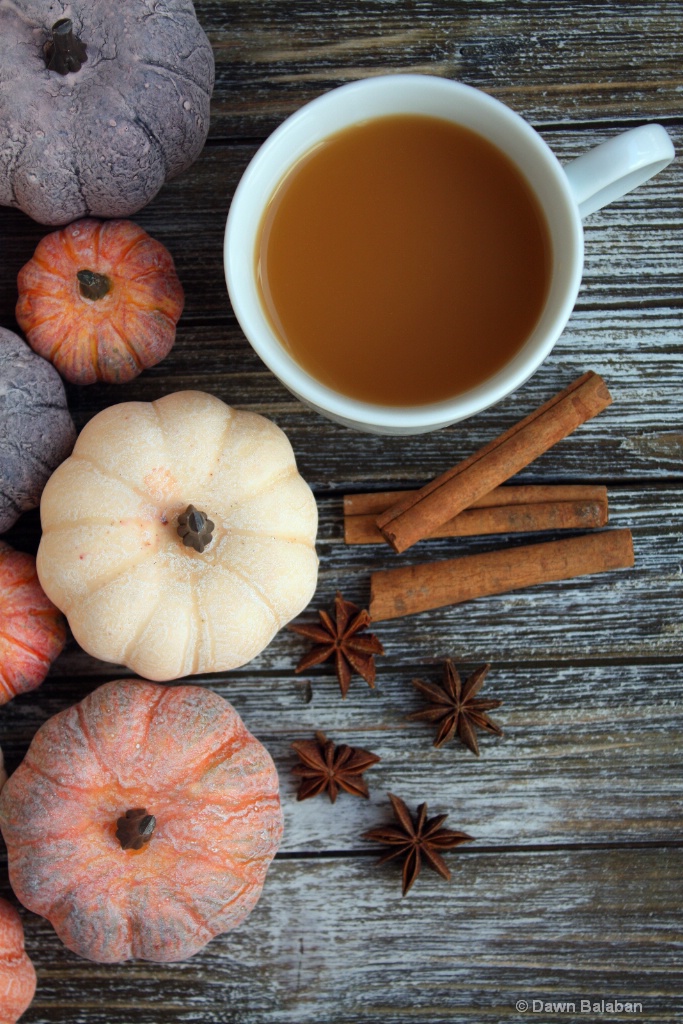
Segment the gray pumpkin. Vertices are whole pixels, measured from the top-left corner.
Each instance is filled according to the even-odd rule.
[[[69,456],[75,442],[76,431],[67,407],[65,391],[61,378],[53,366],[37,354],[13,332],[0,327],[0,533],[10,528],[22,512],[37,507],[45,484],[56,467]]]
[[[197,21],[191,0],[23,0],[0,4],[0,204],[18,207],[40,223],[59,226],[85,216],[127,217],[151,201],[166,180],[190,166],[201,152],[209,128],[209,106],[215,74],[211,45]]]

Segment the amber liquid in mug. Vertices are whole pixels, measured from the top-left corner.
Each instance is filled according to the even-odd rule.
[[[552,261],[550,237],[541,207],[520,171],[498,148],[473,131],[438,118],[419,115],[397,115],[370,120],[335,133],[300,159],[284,177],[267,205],[257,242],[256,269],[262,302],[275,333],[296,362],[318,380],[344,395],[371,403],[405,406],[437,402],[464,392],[494,375],[522,348],[538,321],[548,293]]]

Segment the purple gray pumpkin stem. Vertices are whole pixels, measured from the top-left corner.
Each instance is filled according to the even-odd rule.
[[[78,72],[87,59],[86,46],[73,31],[73,24],[70,18],[61,18],[52,27],[52,36],[45,45],[45,58],[48,69],[63,75],[73,72]]]

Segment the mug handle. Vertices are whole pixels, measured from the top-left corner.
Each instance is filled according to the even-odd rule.
[[[675,155],[672,140],[661,125],[653,123],[631,129],[599,145],[563,167],[567,177],[582,219],[629,192],[648,180],[668,165]]]

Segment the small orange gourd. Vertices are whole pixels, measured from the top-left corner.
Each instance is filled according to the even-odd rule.
[[[15,908],[4,899],[0,899],[0,1024],[15,1024],[31,1003],[36,990],[36,973],[32,963],[24,949],[24,932],[20,917]]]
[[[174,343],[176,324],[183,309],[184,295],[169,251],[133,222],[121,220],[101,221],[89,218],[75,222],[41,239],[31,260],[19,271],[16,317],[32,348],[51,362],[63,376],[73,383],[88,384],[97,380],[118,383],[127,382],[165,357]]]
[[[50,920],[63,942],[77,954],[97,962],[120,962],[133,957],[156,961],[180,960],[192,955],[216,935],[240,924],[256,904],[283,829],[276,770],[266,749],[248,732],[236,711],[217,693],[195,686],[170,687],[134,680],[118,680],[101,686],[77,705],[53,717],[38,730],[23,761],[0,793],[0,826],[7,846],[10,880],[17,897],[26,907]]]
[[[4,704],[18,694],[32,690],[42,683],[52,663],[62,651],[66,638],[64,617],[44,593],[37,576],[35,558],[29,554],[16,551],[0,540],[0,704]]]

